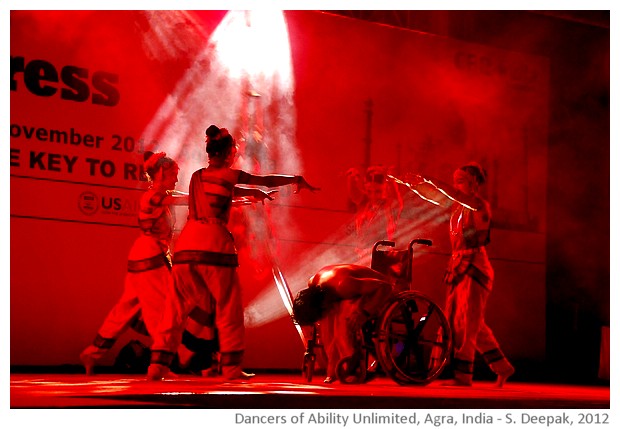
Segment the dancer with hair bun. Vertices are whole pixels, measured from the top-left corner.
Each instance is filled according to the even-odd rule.
[[[188,219],[175,245],[175,253],[173,259],[173,293],[168,295],[162,321],[155,335],[148,375],[149,380],[162,380],[169,372],[173,357],[181,341],[182,330],[190,310],[206,294],[210,292],[216,302],[215,321],[219,339],[221,374],[228,380],[247,379],[253,375],[241,371],[244,351],[244,317],[241,290],[237,273],[238,259],[233,237],[227,227],[232,201],[234,186],[242,184],[272,188],[293,184],[297,186],[296,193],[305,188],[311,191],[319,190],[307,183],[303,176],[275,175],[254,175],[232,167],[237,151],[236,141],[226,129],[211,125],[206,129],[206,150],[209,160],[208,167],[195,171],[191,178],[189,190],[189,210]]]
[[[452,204],[452,213],[450,219],[450,232],[452,255],[444,279],[448,287],[447,301],[445,312],[449,317],[453,333],[454,355],[453,360],[454,378],[446,384],[461,386],[472,386],[475,352],[479,352],[492,371],[497,375],[497,386],[502,387],[515,370],[503,353],[492,331],[485,322],[484,317],[487,300],[492,289],[494,280],[494,273],[485,248],[490,243],[491,211],[489,203],[480,196],[479,189],[486,181],[486,172],[478,163],[469,163],[457,169],[453,175],[453,186],[432,178],[416,175],[413,186],[422,193],[420,184],[428,184],[448,197]]]
[[[128,328],[136,325],[141,317],[148,332],[154,332],[161,316],[165,296],[170,288],[171,278],[170,271],[171,267],[169,250],[175,221],[170,205],[187,205],[187,196],[177,194],[174,189],[178,180],[179,167],[177,163],[163,152],[144,152],[144,166],[150,188],[142,195],[139,204],[138,222],[140,234],[133,244],[129,253],[127,269],[123,293],[119,300],[108,314],[98,331],[93,343],[79,355],[88,375],[94,374],[94,364],[110,350],[120,335]]]

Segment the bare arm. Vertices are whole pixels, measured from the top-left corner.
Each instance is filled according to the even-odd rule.
[[[236,185],[233,190],[233,203],[238,202],[246,204],[256,202],[260,202],[264,203],[265,199],[273,200],[272,194],[279,192],[276,190],[264,191],[260,189],[256,188],[250,188]]]
[[[423,199],[436,205],[441,206],[446,206],[445,201],[443,204],[436,198],[428,197],[428,188],[429,186],[445,196],[451,202],[455,202],[465,207],[476,211],[484,208],[484,202],[479,198],[475,196],[465,194],[446,183],[437,179],[417,174],[407,175],[407,181],[403,181],[393,176],[388,177],[398,183],[406,186]],[[425,193],[424,187],[427,188]]]
[[[188,198],[189,194],[184,192],[173,190],[169,190],[171,191],[166,191],[166,196],[162,203],[165,205],[188,205]]]
[[[387,191],[390,199],[395,199],[397,202],[396,208],[393,211],[395,222],[399,219],[404,207],[404,203],[402,195],[397,182],[392,180],[387,180]],[[388,178],[393,177],[392,175],[388,174],[387,176]]]
[[[482,200],[472,195],[468,195],[458,190],[445,182],[429,177],[417,176],[421,178],[422,183],[426,183],[432,186],[448,197],[451,200],[465,207],[476,211],[484,208],[484,204]]]
[[[295,176],[287,175],[254,175],[246,173],[247,180],[243,183],[250,185],[264,186],[270,188],[279,187],[293,184],[297,186],[296,193],[305,188],[313,191],[319,190],[319,188],[313,187],[306,181],[304,177],[299,175]]]
[[[233,204],[238,205],[251,204],[257,202],[264,202],[265,199],[273,200],[272,194],[278,191],[264,191],[260,189],[237,186],[234,187],[233,194]],[[162,204],[167,205],[188,205],[189,198],[189,194],[187,193],[175,190],[166,191],[166,197],[163,199]]]

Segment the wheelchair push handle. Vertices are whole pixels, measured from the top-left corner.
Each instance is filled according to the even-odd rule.
[[[416,238],[416,239],[411,240],[409,244],[409,249],[412,250],[414,244],[419,244],[428,246],[432,246],[432,241],[429,239]],[[380,246],[391,247],[395,247],[395,243],[394,241],[386,240],[382,240],[377,242],[373,245],[372,252],[374,253],[377,249]]]
[[[428,246],[432,246],[432,242],[430,239],[426,239],[416,238],[418,239],[413,239],[409,244],[409,248],[412,249],[413,245],[416,244],[420,244]]]
[[[379,246],[394,247],[395,247],[395,243],[394,241],[386,240],[382,240],[377,242],[373,245],[372,252],[374,253],[377,249]]]

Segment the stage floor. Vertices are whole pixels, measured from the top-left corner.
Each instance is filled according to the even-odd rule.
[[[509,382],[500,390],[491,381],[478,381],[471,387],[444,387],[442,379],[425,386],[401,386],[388,378],[378,377],[362,385],[324,384],[319,376],[309,384],[298,374],[259,374],[250,381],[230,383],[222,380],[181,375],[177,378],[160,382],[148,382],[143,375],[105,374],[91,376],[68,374],[10,374],[10,405],[11,409],[72,408],[189,408],[250,410],[263,409],[492,409],[610,409],[610,386],[591,386]]]

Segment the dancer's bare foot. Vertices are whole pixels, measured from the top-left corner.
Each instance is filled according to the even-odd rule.
[[[80,359],[85,369],[86,375],[89,376],[93,376],[94,374],[94,367],[95,361],[91,355],[88,352],[84,351],[80,354]]]
[[[514,366],[513,368],[512,366],[509,370],[503,373],[498,375],[495,385],[498,388],[502,388],[509,377],[511,377],[515,372]]]
[[[256,375],[253,373],[247,373],[243,371],[238,367],[228,367],[224,366],[222,369],[222,374],[224,378],[228,381],[246,381],[254,377]]]
[[[150,364],[148,368],[147,376],[147,380],[152,381],[161,381],[170,373],[170,369],[167,366],[159,364]]]
[[[454,378],[441,383],[442,386],[463,387],[471,387],[473,382],[469,381],[465,381]]]

